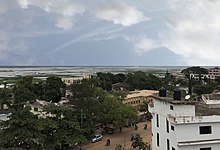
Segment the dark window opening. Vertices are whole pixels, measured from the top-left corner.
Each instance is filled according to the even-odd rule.
[[[212,129],[211,126],[200,126],[199,128],[200,134],[211,134],[212,133]]]
[[[167,141],[167,150],[170,150],[170,142],[168,138]]]
[[[174,109],[172,104],[171,106],[170,104],[170,110],[173,110]]]
[[[159,116],[160,115],[156,114],[156,126],[159,127]]]
[[[174,130],[174,126],[171,125],[171,130],[175,131]]]
[[[157,145],[159,148],[159,133],[157,133]]]
[[[200,150],[211,150],[211,147],[207,147],[205,148],[200,148]]]
[[[166,128],[168,134],[169,132],[169,122],[166,118]]]

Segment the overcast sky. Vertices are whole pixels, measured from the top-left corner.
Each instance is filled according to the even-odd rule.
[[[71,65],[104,66],[108,65],[115,66],[126,65],[138,66],[167,65],[171,66],[180,65],[220,65],[220,0],[0,0],[0,65]]]

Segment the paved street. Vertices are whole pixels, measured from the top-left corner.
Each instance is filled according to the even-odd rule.
[[[91,143],[84,145],[82,149],[85,150],[114,150],[116,146],[116,144],[120,144],[127,149],[130,149],[131,147],[131,135],[134,134],[140,134],[144,141],[150,143],[151,141],[151,122],[147,121],[148,122],[143,122],[138,124],[138,130],[134,130],[133,128],[124,128],[122,129],[122,133],[119,132],[119,130],[114,132],[112,135],[107,135],[109,134],[103,135],[103,140],[96,143]],[[111,141],[111,145],[109,146],[105,146],[107,139],[110,139]],[[146,130],[144,130],[144,124],[147,123],[148,127],[148,129]]]

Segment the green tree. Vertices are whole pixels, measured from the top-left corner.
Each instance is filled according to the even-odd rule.
[[[65,144],[70,144],[81,143],[85,141],[86,140],[84,136],[83,135],[83,131],[80,127],[79,123],[77,119],[74,111],[72,108],[61,106],[52,106],[54,107],[49,107],[45,109],[49,115],[44,121],[42,127],[42,134],[43,132],[46,136],[47,135],[44,141],[44,148],[50,150],[50,149],[54,149],[57,147],[61,147]]]
[[[103,89],[109,91],[113,90],[112,89],[112,84],[119,83],[123,82],[125,80],[126,76],[124,74],[118,73],[120,74],[115,74],[115,75],[111,73],[105,73],[99,72],[98,71],[97,76],[99,82],[99,86]]]
[[[128,73],[127,76],[126,80],[124,82],[129,85],[129,89],[132,90],[138,89],[141,90],[145,89],[152,90],[158,90],[162,85],[162,83],[159,78],[158,79],[155,75],[151,74],[145,74],[147,73],[140,71],[139,71],[132,73]]]
[[[33,77],[31,76],[25,76],[24,78],[23,76],[17,84],[19,87],[21,86],[31,91],[32,91],[33,85]]]
[[[75,112],[80,123],[82,128],[85,130],[85,134],[88,134],[94,131],[95,127],[95,124],[99,122],[98,121],[97,114],[101,112],[99,112],[100,107],[100,103],[98,99],[99,97],[96,92],[97,88],[96,86],[95,88],[96,82],[96,81],[92,79],[84,79],[80,82],[76,83],[71,86],[72,93],[72,97],[70,98],[70,102],[73,106],[75,110]]]
[[[125,149],[121,146],[123,145],[118,144],[116,144],[115,150],[123,150]]]
[[[83,132],[77,120],[73,109],[66,107],[56,106],[52,106],[45,109],[48,115],[46,118],[38,118],[38,116],[31,113],[29,107],[24,107],[19,109],[15,109],[11,110],[12,113],[9,120],[1,123],[0,127],[2,130],[0,133],[0,137],[6,137],[0,139],[0,148],[11,148],[13,147],[34,150],[39,149],[39,150],[43,149],[48,150],[54,149],[57,147],[61,147],[65,144],[73,144],[83,142],[85,141],[85,137],[83,136]]]
[[[61,99],[63,89],[65,89],[65,85],[61,80],[59,77],[51,76],[52,77],[48,77],[46,82],[45,89],[45,100],[48,101],[56,102],[56,103],[60,101]]]
[[[41,100],[45,99],[45,84],[42,80],[41,82],[35,83],[33,85],[33,92],[37,97],[37,98]]]
[[[20,81],[16,84],[13,90],[13,94],[14,96],[12,106],[13,104],[13,109],[20,109],[18,108],[23,107],[26,102],[31,101],[29,102],[33,102],[35,101],[37,97],[34,93],[33,90],[32,77],[22,77]]]
[[[110,94],[106,94],[102,100],[100,108],[100,112],[98,116],[99,116],[100,120],[100,122],[105,123],[110,123],[114,125],[114,127],[121,127],[125,125],[127,119],[137,120],[137,110],[134,108],[130,106],[123,104],[121,100],[120,100],[116,97]]]
[[[192,66],[194,67],[189,67],[185,69],[184,69],[180,72],[188,76],[190,73],[197,74],[208,74],[208,70],[204,68],[197,66]]]
[[[128,93],[124,91],[113,91],[111,94],[117,98],[118,100],[123,101],[126,97]]]
[[[197,94],[197,95],[208,94],[213,92],[214,89],[215,91],[215,87],[208,85],[195,85],[193,88],[193,92]]]
[[[139,110],[140,112],[144,112],[148,111],[148,102],[146,101],[142,101],[144,102],[140,105]]]
[[[133,139],[132,142],[132,146],[133,148],[137,148],[138,146],[139,150],[146,150],[147,148],[147,144],[145,143],[144,142],[142,137],[138,134],[136,134]]]
[[[6,104],[7,107],[10,108],[12,99],[12,92],[9,90],[5,88],[4,89],[0,89],[0,109],[3,109],[4,108],[4,104]]]
[[[217,85],[220,85],[220,77],[218,77],[214,80]]]
[[[79,83],[77,83],[72,85],[72,96],[70,101],[72,105],[73,104],[75,109],[79,111],[83,110],[82,111],[88,116],[86,117],[92,117],[93,115],[93,113],[95,113],[97,109],[98,106],[99,108],[99,102],[97,99],[97,95],[95,94],[96,88],[92,79],[84,79]]]
[[[41,144],[42,140],[44,137],[38,129],[40,124],[37,116],[36,116],[28,110],[30,109],[26,107],[27,108],[22,108],[18,110],[13,110],[9,120],[1,123],[0,128],[3,130],[0,132],[0,136],[5,138],[0,138],[0,147],[3,148],[8,148],[15,147],[13,148],[32,149],[41,149]]]

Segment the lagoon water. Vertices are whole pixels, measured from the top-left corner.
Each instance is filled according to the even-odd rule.
[[[6,66],[4,67],[0,67],[0,77],[6,77],[25,76],[29,75],[40,76],[45,76],[49,74],[54,75],[58,75],[75,76],[79,76],[85,74],[93,74],[99,72],[103,72],[120,73],[124,73],[134,71],[161,71],[171,70],[174,71],[179,71],[187,67],[185,66]]]

